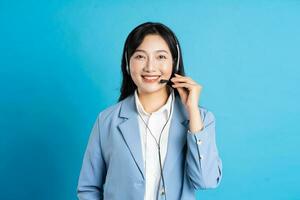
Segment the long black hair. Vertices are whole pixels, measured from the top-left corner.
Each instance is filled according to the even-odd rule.
[[[180,45],[177,38],[171,29],[161,23],[147,22],[139,25],[130,32],[125,42],[123,50],[121,65],[123,79],[122,80],[122,84],[120,90],[120,96],[118,102],[133,94],[137,86],[136,86],[127,70],[126,61],[125,55],[127,57],[128,64],[130,59],[130,58],[146,36],[150,34],[155,35],[160,35],[166,42],[171,52],[173,60],[173,70],[172,77],[175,72],[176,65],[177,61],[177,48],[176,44],[178,44],[180,58],[179,63],[179,67],[177,73],[184,76],[185,75],[183,62]],[[175,89],[175,95],[177,96],[179,95],[177,89]]]

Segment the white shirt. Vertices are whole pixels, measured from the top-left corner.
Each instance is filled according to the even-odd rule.
[[[160,134],[165,124],[166,124],[161,136],[160,143],[162,167],[163,169],[165,157],[167,152],[169,129],[172,117],[171,106],[172,103],[174,108],[175,97],[173,89],[169,88],[171,92],[165,105],[164,105],[156,111],[152,113],[147,113],[144,109],[141,103],[140,103],[137,90],[135,90],[135,97],[136,107],[139,114],[138,119],[140,132],[141,136],[142,152],[145,170],[145,178],[146,184],[144,200],[156,200],[157,196],[158,189],[161,176],[158,151],[158,146]],[[149,130],[149,128],[156,139],[156,142]],[[168,120],[169,114],[170,115],[169,122]],[[145,124],[145,122],[148,126],[148,129]],[[173,101],[171,100],[173,96]],[[141,116],[143,119],[142,121]]]

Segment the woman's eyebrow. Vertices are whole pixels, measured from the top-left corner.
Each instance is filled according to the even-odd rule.
[[[135,52],[142,52],[146,53],[148,52],[142,49],[136,49]],[[154,52],[164,52],[168,54],[169,53],[165,50],[157,50]]]

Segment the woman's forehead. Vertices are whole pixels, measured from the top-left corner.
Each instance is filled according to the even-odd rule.
[[[164,39],[159,35],[147,35],[143,40],[141,44],[140,44],[136,50],[136,51],[145,52],[143,53],[152,52],[156,52],[160,53],[161,52],[170,53],[170,51],[168,45]]]

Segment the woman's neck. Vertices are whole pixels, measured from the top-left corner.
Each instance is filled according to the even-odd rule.
[[[167,86],[156,92],[150,93],[142,93],[138,91],[139,100],[141,103],[143,107],[146,112],[151,113],[156,111],[163,106],[167,102],[170,92]]]

